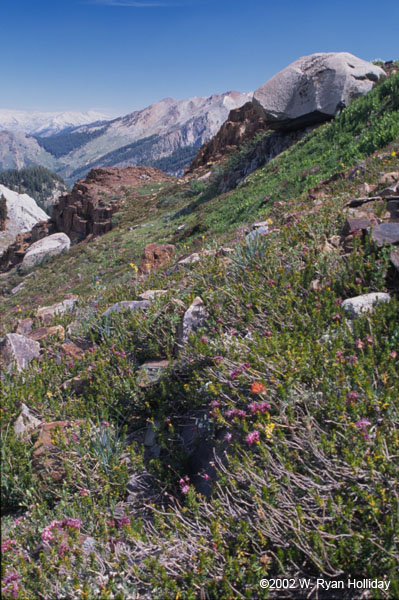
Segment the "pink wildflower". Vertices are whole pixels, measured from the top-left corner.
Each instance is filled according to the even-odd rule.
[[[339,314],[335,314],[334,316],[333,314],[332,320],[336,322],[339,322],[341,320],[341,316]]]
[[[209,480],[210,478],[210,477],[206,472],[203,476],[203,477],[205,480]]]
[[[264,401],[263,402],[257,403],[258,402],[253,402],[249,404],[249,408],[252,414],[256,414],[258,412],[262,413],[262,414],[270,410],[271,406],[271,405]]]
[[[363,429],[371,425],[371,423],[368,419],[364,418],[360,419],[355,425],[358,429]]]
[[[259,431],[253,431],[248,434],[245,439],[248,444],[251,445],[259,441],[260,437]]]
[[[228,444],[232,439],[232,434],[228,432],[228,433],[225,434],[224,439]]]
[[[364,343],[361,339],[357,339],[355,342],[356,347],[359,349],[363,349],[365,344]]]
[[[81,491],[80,489],[80,493],[79,491],[81,497],[87,497],[89,495],[90,491],[91,490],[86,489],[82,489]]]
[[[395,359],[397,358],[397,354],[396,350],[392,350],[392,352],[390,354],[390,358]]]
[[[348,403],[349,402],[354,401],[358,399],[359,398],[359,394],[355,391],[352,391],[348,393],[346,397]]]

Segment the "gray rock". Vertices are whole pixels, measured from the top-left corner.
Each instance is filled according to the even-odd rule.
[[[386,244],[399,244],[399,223],[391,222],[387,222],[385,223],[381,223],[377,225],[372,228],[371,237],[377,246],[381,247]]]
[[[137,310],[147,310],[151,304],[151,302],[147,300],[143,300],[139,301],[123,301],[116,303],[107,309],[101,316],[105,317],[114,312],[118,313],[122,311],[129,311],[133,312]]]
[[[40,344],[22,335],[14,333],[8,333],[0,342],[0,361],[10,370],[13,364],[15,364],[17,371],[20,372],[28,367],[28,365],[34,358],[38,358],[40,354]]]
[[[70,312],[74,310],[78,302],[78,296],[74,295],[71,295],[62,301],[49,306],[41,307],[36,311],[35,316],[46,323],[50,321],[54,316],[64,314]]]
[[[351,298],[346,300],[342,303],[342,307],[351,319],[361,316],[364,312],[371,312],[376,304],[383,302],[389,302],[391,298],[388,293],[371,293]]]
[[[203,301],[200,297],[196,297],[185,313],[182,321],[179,327],[178,332],[176,346],[177,350],[181,349],[188,343],[190,335],[205,324],[208,314]]]
[[[353,99],[370,91],[375,83],[385,74],[381,68],[369,62],[360,59],[349,53],[342,52],[332,53],[318,53],[300,58],[273,77],[263,85],[254,93],[253,102],[261,115],[274,129],[293,129],[308,126],[325,120],[335,115]]]
[[[254,229],[249,233],[246,236],[246,242],[248,243],[253,241],[257,238],[259,237],[268,235],[270,232],[269,226],[268,228],[267,224],[266,226],[261,226]]]
[[[22,408],[20,416],[17,419],[14,424],[14,431],[17,436],[22,437],[27,433],[32,430],[37,428],[42,422],[34,416],[26,405],[22,403]]]
[[[48,261],[51,258],[68,251],[70,247],[70,238],[64,233],[56,233],[39,240],[31,245],[25,255],[21,265],[19,267],[19,271],[23,273],[28,271],[33,268]]]

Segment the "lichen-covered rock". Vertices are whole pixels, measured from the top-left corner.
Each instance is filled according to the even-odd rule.
[[[64,328],[60,325],[50,327],[42,327],[34,330],[29,333],[27,337],[38,342],[47,340],[49,337],[54,336],[63,341],[65,337],[65,332]]]
[[[38,358],[40,354],[40,344],[37,342],[17,333],[8,333],[0,342],[0,361],[9,371],[14,364],[18,372],[20,372],[28,367],[29,363],[35,358]]]
[[[317,53],[300,58],[274,76],[259,88],[254,94],[253,102],[260,115],[268,125],[276,129],[294,129],[311,125],[325,120],[334,116],[353,99],[370,91],[375,83],[385,74],[381,68],[346,52]]]
[[[68,251],[70,247],[70,239],[65,233],[57,233],[37,241],[29,247],[23,259],[22,263],[19,267],[20,272],[24,273],[35,267],[48,261],[52,258]]]

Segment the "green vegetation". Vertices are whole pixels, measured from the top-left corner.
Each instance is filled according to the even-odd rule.
[[[25,193],[34,198],[40,207],[46,209],[46,202],[53,194],[54,190],[58,187],[62,190],[67,188],[61,176],[44,167],[37,166],[27,168],[7,170],[9,171],[0,172],[0,184],[4,185],[10,189],[19,193]]]
[[[99,239],[72,247],[69,253],[35,270],[15,297],[6,293],[21,280],[15,272],[2,280],[2,332],[9,331],[16,319],[33,316],[36,306],[54,303],[69,293],[80,294],[79,312],[53,318],[52,324],[72,325],[71,339],[90,345],[78,360],[62,357],[54,340],[47,342],[42,357],[23,373],[4,373],[2,413],[3,595],[7,598],[59,600],[96,599],[220,600],[269,598],[269,591],[258,586],[261,578],[389,579],[389,591],[370,590],[370,599],[393,599],[399,596],[398,511],[399,399],[399,281],[386,248],[379,252],[367,238],[348,255],[326,242],[339,234],[346,216],[345,203],[367,184],[377,185],[381,174],[398,170],[399,138],[399,75],[354,103],[333,122],[320,128],[228,193],[216,196],[219,174],[205,189],[202,182],[145,185],[138,198],[124,195],[117,228]],[[82,420],[71,434],[54,433],[64,477],[57,482],[39,472],[32,457],[37,433],[23,441],[12,429],[23,402],[44,421]],[[176,270],[163,268],[141,281],[136,274],[143,246],[151,242],[174,242],[178,256],[202,249],[216,250],[229,245],[234,251],[204,255],[198,263]],[[183,313],[197,295],[204,299],[208,320],[177,357],[174,348]],[[342,308],[342,300],[375,291],[391,293],[392,299],[349,324]],[[167,290],[147,310],[100,316],[113,302],[136,299],[147,289]],[[144,360],[168,359],[169,364],[158,382],[144,388],[138,381]],[[245,237],[248,225],[259,218],[272,220],[271,234],[248,242]],[[315,201],[307,192],[325,178],[332,179],[322,186],[323,198]],[[198,432],[197,445],[184,442],[190,427]],[[362,593],[355,590],[346,597],[359,599]],[[148,443],[155,430],[155,444]],[[83,384],[74,390],[76,378]]]
[[[106,126],[104,127],[100,127],[93,131],[79,131],[68,133],[61,133],[47,137],[34,136],[35,138],[42,147],[56,158],[64,156],[83,145],[102,135],[106,130]]]

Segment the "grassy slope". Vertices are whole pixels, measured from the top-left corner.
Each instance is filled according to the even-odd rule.
[[[78,292],[85,310],[80,332],[92,336],[98,347],[78,363],[57,363],[50,354],[23,376],[5,376],[2,497],[8,515],[4,521],[15,550],[6,551],[2,569],[8,574],[18,572],[20,598],[127,598],[136,591],[143,598],[198,598],[201,590],[204,598],[267,598],[259,588],[259,579],[266,576],[385,577],[392,580],[388,596],[372,591],[372,598],[394,597],[399,594],[397,571],[397,479],[399,378],[394,352],[399,350],[398,297],[355,323],[353,332],[346,326],[340,306],[341,299],[372,291],[397,290],[397,280],[386,277],[389,262],[386,253],[377,256],[370,247],[358,248],[345,260],[338,252],[324,250],[326,238],[341,231],[344,203],[365,182],[374,183],[381,172],[397,170],[399,144],[398,75],[349,107],[334,123],[324,126],[249,178],[233,192],[214,198],[212,185],[195,199],[189,185],[142,189],[147,214],[127,200],[117,228],[94,242],[74,247],[69,254],[36,271],[16,297],[4,297],[2,325],[6,331],[16,316],[29,316],[34,305],[51,303],[68,292]],[[84,418],[89,424],[81,430],[80,441],[64,446],[67,476],[62,484],[40,483],[32,469],[32,446],[15,438],[12,427],[22,400],[46,420]],[[207,430],[220,458],[228,450],[229,459],[219,463],[219,477],[209,501],[196,494],[192,484],[186,496],[180,493],[178,481],[184,475],[194,476],[179,443],[179,424],[186,413],[212,404]],[[179,254],[203,244],[212,247],[228,242],[237,249],[232,264],[210,257],[183,273],[156,273],[143,283],[136,283],[130,263],[137,262],[145,242],[176,240]],[[137,385],[136,368],[146,359],[172,356],[176,327],[183,311],[177,297],[186,307],[197,294],[203,298],[210,313],[207,330],[195,339],[157,387],[144,390]],[[124,524],[112,515],[125,499],[127,477],[143,468],[139,432],[156,417],[162,453],[147,466],[154,478],[152,488],[157,492],[151,522],[136,517]],[[80,518],[82,533],[99,541],[90,563],[82,561],[75,529],[67,528],[68,550],[61,550],[62,540],[50,542],[51,550],[32,562],[27,556],[41,541],[41,531],[53,519]],[[153,288],[170,290],[145,315],[120,315],[105,323],[96,314],[116,300],[135,298],[140,291]],[[270,217],[278,229],[259,245],[242,244],[242,226],[258,217]],[[351,178],[332,182],[321,205],[315,206],[305,192],[326,177],[360,163],[364,167]],[[78,374],[89,381],[82,395],[61,389],[61,383]],[[264,413],[248,408],[252,401],[266,401],[270,406]],[[165,214],[188,206],[187,215],[165,221]],[[18,282],[16,274],[2,281],[9,288]],[[266,392],[251,393],[253,383],[262,383]],[[312,293],[309,282],[318,278],[321,289]],[[186,223],[185,238],[175,232],[180,223]],[[249,444],[246,437],[256,431],[260,441]],[[24,512],[25,521],[14,523],[12,518]],[[73,316],[54,319],[66,326]],[[268,203],[258,207],[266,194],[272,195]],[[141,220],[142,227],[128,231]],[[362,418],[371,424],[359,427]],[[319,172],[308,173],[317,164]]]

